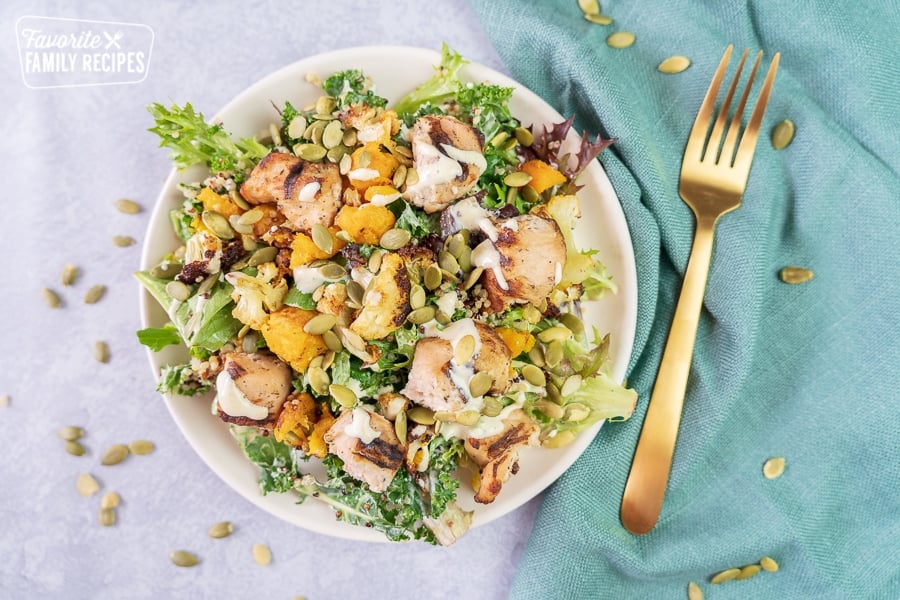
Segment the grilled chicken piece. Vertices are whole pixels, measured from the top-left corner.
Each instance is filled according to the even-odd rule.
[[[501,433],[482,439],[470,437],[465,442],[466,451],[472,460],[482,468],[479,487],[474,497],[476,502],[486,504],[493,502],[496,498],[505,482],[518,471],[518,453],[520,448],[538,445],[539,427],[520,409],[512,412],[507,418],[503,419],[504,429]]]
[[[363,408],[358,408],[344,412],[324,435],[330,453],[335,454],[344,462],[344,470],[352,477],[367,484],[373,491],[380,492],[385,491],[403,463],[404,457],[402,446],[395,433],[393,424],[383,417]]]
[[[427,115],[419,118],[410,131],[410,137],[415,167],[419,178],[417,183],[406,188],[405,197],[413,204],[423,208],[428,213],[440,211],[467,193],[487,167],[483,152],[484,136],[472,127],[450,116]]]
[[[410,284],[404,260],[394,252],[383,257],[380,269],[364,298],[362,308],[354,321],[350,324],[350,330],[367,340],[380,340],[403,325],[410,311],[409,300]]]
[[[277,418],[285,401],[292,391],[291,370],[288,365],[276,357],[267,354],[234,352],[222,355],[224,366],[216,381],[217,393],[217,407],[219,415],[224,421],[245,425],[257,425],[270,422]]]
[[[555,221],[530,214],[518,216],[498,223],[498,237],[492,246],[500,256],[490,261],[490,248],[486,247],[488,259],[479,264],[479,247],[473,253],[473,264],[485,267],[482,284],[487,293],[491,310],[499,312],[515,303],[530,303],[538,305],[547,298],[558,283],[566,263],[566,248],[565,241]],[[499,266],[495,265],[490,262],[498,262]],[[490,240],[482,244],[491,244]]]
[[[318,223],[327,227],[332,225],[335,217],[342,204],[342,181],[338,165],[331,163],[304,163],[301,170],[292,172],[285,180],[283,197],[278,200],[278,207],[287,220],[298,230],[309,234],[314,224]]]
[[[468,394],[459,389],[459,385],[467,385],[470,377],[475,373],[484,371],[490,373],[493,380],[489,393],[498,394],[505,392],[509,385],[511,359],[509,349],[500,337],[490,326],[474,321],[475,326],[482,345],[474,358],[474,372],[464,365],[454,366],[451,362],[454,352],[452,342],[440,337],[424,337],[417,342],[407,383],[402,393],[412,401],[435,411],[456,411],[466,408]]]
[[[263,158],[252,170],[250,174],[240,187],[241,196],[250,204],[262,204],[275,203],[284,199],[285,189],[285,183],[292,173],[298,172],[303,169],[303,160],[291,154],[272,152]]]

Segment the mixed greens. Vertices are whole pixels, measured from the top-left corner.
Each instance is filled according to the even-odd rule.
[[[583,323],[580,305],[616,289],[594,250],[577,248],[572,233],[580,213],[577,177],[611,141],[584,137],[574,153],[561,154],[572,121],[525,128],[509,111],[512,88],[463,80],[464,58],[445,45],[433,76],[393,104],[379,95],[366,74],[353,68],[326,76],[317,102],[301,109],[285,101],[266,138],[233,140],[221,124],[210,124],[191,106],[152,104],[153,128],[179,168],[205,164],[211,174],[202,181],[182,187],[185,201],[169,216],[182,245],[136,277],[167,312],[169,323],[137,332],[140,342],[154,351],[182,342],[190,351],[190,362],[163,367],[157,390],[180,396],[212,396],[212,413],[227,422],[248,459],[259,466],[261,493],[290,493],[328,503],[338,520],[379,530],[390,540],[418,539],[448,545],[465,532],[472,518],[457,502],[461,480],[471,479],[475,502],[491,503],[518,468],[518,450],[530,446],[561,447],[601,419],[628,419],[637,396],[609,375],[609,339]]]

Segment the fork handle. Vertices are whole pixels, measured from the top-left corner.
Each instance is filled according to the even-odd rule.
[[[623,496],[621,508],[621,520],[626,529],[635,534],[644,534],[653,529],[659,517],[667,485],[680,423],[687,382],[710,263],[716,219],[698,220],[691,252],[682,288],[647,410]]]

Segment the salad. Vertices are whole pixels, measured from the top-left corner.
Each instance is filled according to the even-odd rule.
[[[561,448],[598,421],[629,418],[637,396],[609,375],[609,338],[583,323],[581,306],[616,289],[594,250],[576,247],[572,232],[580,214],[577,177],[612,140],[583,138],[573,153],[562,153],[572,122],[524,126],[508,110],[513,88],[463,81],[464,58],[445,45],[433,76],[394,104],[377,94],[377,84],[356,68],[306,79],[322,93],[311,106],[276,105],[268,133],[258,138],[233,139],[222,124],[210,124],[191,106],[152,104],[153,129],[179,169],[204,164],[210,171],[204,180],[181,185],[185,200],[169,217],[181,244],[136,278],[167,312],[168,324],[138,331],[139,340],[155,352],[173,343],[188,346],[190,361],[162,367],[157,390],[165,394],[211,400],[211,414],[224,421],[249,460],[259,466],[261,493],[294,493],[299,501],[325,501],[339,520],[381,531],[390,541],[417,539],[448,546],[466,532],[473,515],[458,503],[460,493],[472,494],[476,503],[491,504],[518,469],[519,451],[526,447]]]

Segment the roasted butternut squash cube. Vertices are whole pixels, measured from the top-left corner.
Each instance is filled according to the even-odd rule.
[[[305,371],[312,359],[317,356],[325,353],[328,349],[321,336],[308,333],[304,330],[305,324],[319,313],[317,311],[307,310],[289,306],[284,306],[278,310],[270,314],[260,330],[270,350],[283,360],[289,363],[293,369],[299,372]]]
[[[565,175],[544,161],[539,159],[534,159],[525,162],[521,165],[520,170],[529,174],[533,178],[527,185],[532,188],[539,194],[551,187],[566,182]]]
[[[354,243],[361,244],[377,245],[382,235],[394,226],[396,219],[391,211],[383,206],[366,204],[359,207],[343,206],[336,217],[336,223],[339,228],[346,232]]]

